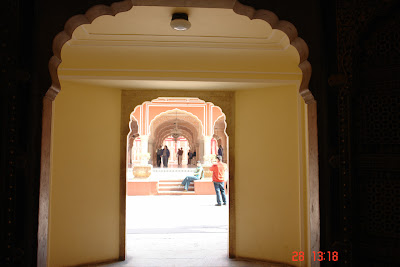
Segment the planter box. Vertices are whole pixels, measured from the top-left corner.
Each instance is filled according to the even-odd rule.
[[[151,165],[137,165],[133,167],[132,171],[134,178],[146,178],[150,177],[151,173],[152,167]]]

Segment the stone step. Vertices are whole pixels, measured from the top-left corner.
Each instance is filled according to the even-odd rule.
[[[159,180],[159,184],[170,183],[180,183],[184,180],[182,179],[170,179],[168,180]]]
[[[176,180],[180,180],[182,181],[186,176],[193,175],[193,173],[153,173],[151,177],[154,179],[161,181]]]
[[[179,182],[159,182],[159,187],[168,186],[177,186],[181,185],[181,181],[177,181]]]
[[[196,193],[193,191],[159,191],[158,194],[161,195],[193,195]]]
[[[153,167],[152,172],[163,173],[173,172],[178,173],[183,173],[181,172],[188,173],[192,173],[194,172],[196,168],[186,169],[181,169],[177,168],[179,169],[163,168],[154,168]]]
[[[177,186],[164,186],[160,187],[160,185],[158,190],[159,192],[162,191],[183,191],[183,187]],[[192,191],[194,190],[194,186],[190,186],[189,185],[188,190],[192,190]]]
[[[181,195],[194,194],[194,184],[189,185],[188,190],[189,191],[184,191],[184,189],[181,185],[183,178],[181,179],[177,179],[159,180],[158,194],[161,195]]]

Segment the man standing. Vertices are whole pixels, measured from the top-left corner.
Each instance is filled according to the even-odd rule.
[[[190,165],[191,163],[192,157],[192,153],[190,149],[188,152],[188,163],[186,164]]]
[[[170,152],[167,146],[165,145],[164,149],[163,150],[162,159],[163,157],[163,163],[164,167],[168,167],[168,160],[170,156]]]
[[[223,205],[226,205],[226,198],[224,186],[224,179],[225,167],[222,163],[222,158],[219,154],[216,158],[217,158],[217,162],[211,166],[209,170],[213,172],[213,181],[214,187],[216,192],[217,202],[216,206],[221,206],[221,197],[222,195],[222,199]]]
[[[177,155],[178,157],[178,166],[182,165],[183,148],[179,148],[181,149],[178,149]]]
[[[163,152],[162,146],[159,146],[159,147],[156,152],[157,158],[157,167],[161,167],[161,159]]]

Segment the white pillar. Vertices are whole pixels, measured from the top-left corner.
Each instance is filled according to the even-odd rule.
[[[211,142],[212,136],[204,136],[204,146],[203,144],[204,150],[204,156],[206,156],[211,154]]]
[[[141,135],[140,138],[141,138],[142,152],[143,153],[147,153],[148,151],[148,146],[149,136],[147,135]]]
[[[149,136],[147,135],[142,135],[140,136],[141,142],[141,147],[142,145],[141,149],[142,151],[141,150],[142,155],[143,155],[148,152],[149,144],[148,146]],[[141,163],[144,164],[148,164],[148,160],[145,160],[141,158]]]
[[[204,141],[202,138],[201,140],[199,140],[200,153],[200,157],[201,157],[200,159],[202,162],[203,165],[205,161],[204,160],[204,154],[205,156],[204,149]]]
[[[153,164],[153,158],[155,151],[154,153],[154,148],[153,144],[155,143],[152,142],[148,142],[148,152],[150,153],[150,157],[149,164]]]

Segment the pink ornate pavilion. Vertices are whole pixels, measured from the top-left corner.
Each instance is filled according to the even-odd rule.
[[[228,157],[227,149],[228,145],[228,138],[225,131],[226,127],[225,116],[221,109],[212,103],[203,101],[197,98],[161,97],[149,102],[144,102],[141,106],[136,106],[130,116],[130,131],[128,135],[127,145],[127,152],[128,168],[146,160],[146,155],[150,154],[149,163],[154,166],[156,161],[156,151],[158,147],[167,145],[171,153],[169,163],[173,164],[177,163],[177,149],[182,147],[184,151],[183,164],[187,163],[187,154],[189,150],[196,151],[196,159],[204,163],[208,156],[217,154],[218,146],[222,145],[224,149],[223,161],[227,163]],[[180,137],[173,137],[173,133],[177,131]]]

